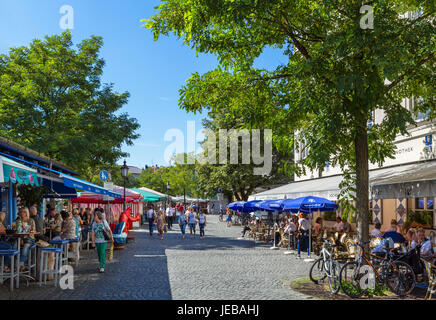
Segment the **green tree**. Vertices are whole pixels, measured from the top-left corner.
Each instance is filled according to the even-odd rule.
[[[131,145],[138,136],[135,132],[139,126],[136,120],[118,111],[128,102],[129,92],[118,93],[113,90],[113,84],[101,84],[104,61],[98,56],[103,43],[102,38],[94,36],[82,41],[75,49],[71,39],[71,33],[65,32],[60,35],[47,36],[44,40],[34,40],[27,46],[11,48],[7,54],[0,55],[0,135],[10,139],[69,165],[83,173],[88,168],[103,165],[114,165],[119,158],[128,155],[120,149],[123,144]]]
[[[411,112],[401,106],[402,98],[420,97],[416,110],[430,110],[430,116],[435,116],[434,89],[435,85],[434,68],[435,48],[434,25],[434,0],[378,0],[370,2],[374,15],[374,29],[363,29],[360,25],[363,15],[359,12],[364,2],[355,0],[167,0],[157,7],[158,14],[146,20],[145,27],[152,30],[156,41],[162,35],[174,34],[198,53],[214,53],[218,58],[220,67],[214,72],[219,75],[229,71],[233,76],[230,81],[216,81],[195,75],[189,79],[188,89],[181,97],[180,104],[189,110],[214,109],[202,95],[194,98],[197,88],[211,87],[210,96],[218,95],[230,87],[236,96],[248,88],[257,88],[259,95],[270,93],[277,103],[276,124],[285,123],[292,126],[298,140],[309,150],[308,157],[300,162],[313,170],[322,170],[327,162],[344,170],[346,177],[342,186],[347,194],[355,190],[358,238],[368,240],[368,163],[383,163],[384,159],[394,155],[394,138],[398,133],[407,134],[407,125],[414,124]],[[254,69],[254,62],[268,46],[282,51],[287,61],[270,70]],[[383,122],[374,124],[369,130],[367,124],[375,109],[384,110]],[[405,18],[401,15],[422,9],[422,15],[417,18]],[[262,124],[263,118],[255,112],[252,123]],[[245,107],[240,104],[235,104],[237,110]],[[274,134],[283,135],[279,128]],[[280,142],[279,146],[290,147]]]

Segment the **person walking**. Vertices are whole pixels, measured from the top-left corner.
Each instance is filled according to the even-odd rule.
[[[149,229],[150,237],[152,237],[153,233],[154,221],[156,216],[152,206],[150,206],[148,211],[147,212],[147,216],[149,224]]]
[[[105,267],[107,240],[105,239],[104,232],[106,232],[110,236],[110,240],[113,244],[113,236],[110,228],[107,222],[104,218],[102,212],[96,210],[94,217],[94,222],[92,223],[91,230],[92,230],[91,235],[92,247],[97,249],[97,251],[99,262],[99,272],[102,273],[105,271]]]
[[[172,228],[172,222],[173,224],[172,217],[172,210],[171,205],[169,205],[166,210],[167,222],[168,226],[168,230],[171,230]]]
[[[179,224],[182,235],[182,239],[183,239],[185,235],[186,225],[186,219],[187,219],[185,214],[182,210],[182,213],[181,211],[178,217],[179,219]]]
[[[304,244],[307,250],[308,257],[310,257],[309,236],[309,232],[310,224],[308,220],[306,218],[305,214],[304,214],[300,212],[299,214],[300,220],[299,218],[298,224],[299,238],[297,246],[297,258],[301,258],[300,254],[301,250],[301,246]]]
[[[198,217],[198,221],[200,230],[200,237],[203,238],[205,234],[204,235],[204,231],[206,224],[206,214],[205,216],[204,212],[201,212]]]
[[[196,218],[196,214],[192,208],[189,208],[188,211],[189,212],[188,214],[189,224],[190,232],[191,236],[193,232],[194,236],[195,236],[196,232],[196,225],[197,221]]]
[[[159,211],[157,215],[155,220],[157,227],[159,235],[161,239],[162,240],[163,240],[163,236],[165,223],[164,215],[162,211]]]
[[[228,209],[226,223],[227,223],[227,227],[231,227],[232,219],[231,211],[229,210]]]

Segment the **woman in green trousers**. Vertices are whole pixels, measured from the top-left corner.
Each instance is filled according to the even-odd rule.
[[[103,215],[100,211],[96,210],[94,214],[94,221],[92,224],[92,232],[91,237],[92,243],[92,247],[96,247],[100,264],[99,269],[100,273],[103,273],[105,270],[106,250],[107,244],[104,236],[103,229],[110,235],[110,241],[113,242],[113,236],[107,221],[103,219]]]

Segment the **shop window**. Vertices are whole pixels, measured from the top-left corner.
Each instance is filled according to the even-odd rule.
[[[420,227],[425,229],[432,228],[433,224],[433,216],[434,202],[434,198],[415,198],[415,210],[408,210],[407,221],[407,227],[411,227],[418,228]]]
[[[416,228],[423,228],[428,229],[432,228],[433,224],[433,212],[428,210],[409,210],[407,215],[406,226],[407,228],[411,227]]]
[[[424,198],[415,198],[415,209],[419,209],[423,210],[424,208]]]
[[[429,210],[433,210],[434,208],[434,199],[427,199],[427,209]]]

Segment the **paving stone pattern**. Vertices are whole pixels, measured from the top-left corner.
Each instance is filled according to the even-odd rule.
[[[311,298],[294,291],[289,286],[290,281],[303,277],[307,277],[310,264],[298,259],[293,255],[284,255],[282,250],[269,250],[270,244],[238,239],[241,230],[239,226],[226,227],[225,222],[219,222],[217,216],[207,216],[206,238],[200,239],[199,235],[190,236],[188,227],[186,236],[182,240],[178,225],[174,225],[173,230],[165,234],[164,240],[160,240],[156,232],[150,238],[147,224],[130,234],[137,238],[130,242],[124,250],[115,250],[114,259],[106,265],[106,271],[103,275],[98,272],[97,254],[95,250],[82,251],[80,263],[75,270],[74,290],[63,290],[54,287],[53,282],[49,282],[41,288],[33,282],[27,288],[25,282],[20,283],[21,287],[10,294],[6,286],[0,286],[0,299],[33,299],[54,300],[58,299],[69,300],[81,299],[102,300],[125,299],[180,300],[184,299],[203,300],[216,299],[235,300],[266,299],[283,300]]]

